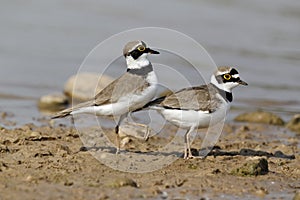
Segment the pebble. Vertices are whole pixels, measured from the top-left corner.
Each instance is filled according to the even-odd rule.
[[[31,175],[28,175],[25,180],[25,181],[30,182],[34,179],[33,178]]]
[[[125,187],[124,186],[138,187],[136,182],[133,180],[129,178],[120,178],[115,180],[110,184],[108,185],[115,188]]]
[[[51,136],[43,135],[39,132],[35,131],[28,131],[28,136],[24,139],[31,141],[42,141],[51,140],[55,140],[58,138]]]
[[[57,93],[53,94],[50,94],[42,96],[39,100],[38,105],[38,106],[41,111],[46,111],[44,112],[51,111],[58,111],[64,108],[65,108],[68,103],[68,99],[66,95]]]
[[[84,101],[88,100],[92,98],[100,91],[110,83],[114,80],[112,77],[106,75],[96,74],[98,73],[83,72],[85,73],[80,73],[72,76],[69,78],[65,84],[64,88],[64,92],[68,97],[73,98],[79,101]]]
[[[286,127],[293,131],[294,131],[298,133],[300,133],[300,114],[296,114],[298,115],[294,115],[291,120],[287,123]]]
[[[9,112],[1,112],[0,116],[2,120],[3,119],[6,119],[8,117],[14,117],[14,114]]]
[[[64,183],[65,186],[72,186],[74,183],[72,181],[66,180]]]
[[[256,190],[255,193],[258,197],[263,198],[268,194],[269,194],[268,190],[264,188],[260,188]]]
[[[41,136],[40,132],[34,131],[30,133],[30,137],[40,137]]]
[[[38,150],[40,151],[36,153],[35,152],[34,157],[40,157],[53,156],[53,154],[48,150]]]
[[[69,147],[70,146],[59,144],[57,144],[56,147],[58,151],[63,151],[67,153],[67,154],[71,154],[72,152]]]
[[[264,158],[255,158],[250,160],[246,160],[246,164],[245,162],[241,167],[238,167],[232,170],[231,173],[231,174],[241,176],[255,176],[267,174],[269,170],[268,169],[268,161]]]
[[[4,171],[4,170],[8,169],[8,168],[7,164],[1,161],[0,162],[0,172]]]
[[[254,112],[244,113],[237,116],[234,120],[236,121],[243,122],[247,122],[262,123],[274,125],[284,125],[284,121],[278,116],[274,114],[269,112],[260,111],[256,111]]]
[[[162,200],[163,199],[167,199],[168,197],[168,193],[165,191],[163,191],[161,195]]]

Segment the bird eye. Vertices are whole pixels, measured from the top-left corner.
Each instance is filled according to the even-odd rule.
[[[227,74],[223,75],[223,78],[226,80],[230,80],[231,79],[231,75],[230,74]]]
[[[145,46],[142,45],[137,48],[137,49],[142,52],[145,51],[146,47],[145,49]]]

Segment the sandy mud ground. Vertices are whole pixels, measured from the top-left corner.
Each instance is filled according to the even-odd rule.
[[[214,150],[204,159],[195,159],[185,160],[181,158],[183,148],[181,147],[167,154],[158,153],[159,149],[171,140],[173,128],[165,129],[170,135],[165,137],[153,136],[147,142],[131,137],[123,139],[123,150],[119,158],[114,155],[114,148],[105,148],[95,144],[89,147],[87,142],[83,142],[76,129],[59,125],[52,127],[50,124],[38,127],[30,124],[11,130],[1,127],[0,134],[0,199],[90,199],[94,200],[107,199],[236,199],[244,198],[259,199],[292,199],[300,188],[300,171],[299,140],[300,136],[283,128],[275,126],[256,124],[237,123],[227,124]],[[122,164],[133,163],[133,167],[143,168],[143,165],[134,166],[135,163],[143,163],[152,169],[154,163],[158,160],[157,164],[167,161],[158,170],[142,173],[134,173],[118,171],[107,166],[117,160]],[[96,138],[113,138],[113,129],[107,129],[101,134],[90,136]],[[197,136],[192,145],[194,151],[199,150],[202,138]],[[96,159],[99,154],[98,159],[110,162],[105,164]],[[132,170],[129,166],[128,171]]]

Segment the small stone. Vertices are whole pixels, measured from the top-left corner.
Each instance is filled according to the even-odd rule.
[[[33,178],[31,175],[28,175],[25,180],[25,181],[30,182],[34,179]]]
[[[1,115],[1,119],[5,119],[9,117],[14,117],[14,114],[9,112],[1,112],[0,117]]]
[[[89,150],[89,148],[84,146],[81,146],[79,150],[80,151],[85,152]]]
[[[298,115],[294,115],[292,119],[290,120],[286,126],[288,128],[293,131],[298,132],[296,133],[300,133],[300,114],[296,114]]]
[[[63,94],[51,94],[43,96],[39,99],[38,106],[41,111],[58,111],[64,108],[65,108],[68,103],[68,97]]]
[[[269,112],[259,111],[254,111],[256,112],[251,112],[238,115],[234,120],[236,121],[243,122],[247,122],[262,123],[274,125],[284,125],[284,121],[278,116],[274,114]]]
[[[5,145],[0,145],[0,153],[4,153],[9,152],[9,148]],[[0,162],[0,168],[2,164]]]
[[[124,186],[138,187],[136,182],[133,180],[129,178],[121,178],[119,179],[118,179],[114,181],[110,184],[108,185],[115,188],[125,187]]]
[[[57,146],[57,150],[59,151],[63,151],[67,153],[67,154],[71,154],[72,152],[69,147],[70,146],[59,144],[55,145]]]
[[[100,200],[105,200],[109,199],[109,196],[105,194],[100,194],[97,199]]]
[[[53,156],[53,154],[48,150],[41,150],[33,155],[35,156],[33,157],[40,157]]]
[[[261,158],[259,159],[251,160],[247,160],[247,162],[240,167],[236,168],[231,171],[231,174],[241,176],[254,176],[263,175],[268,173],[268,162],[265,158]]]
[[[30,137],[38,137],[42,135],[38,132],[34,131],[30,133]]]
[[[1,116],[0,114],[1,118],[1,119],[5,119],[7,115],[7,112],[1,112]]]
[[[198,169],[198,165],[193,164],[189,164],[188,167],[190,169],[194,169],[192,170],[197,169]]]
[[[168,197],[168,193],[165,191],[163,191],[161,195],[162,200],[163,199],[167,199]]]
[[[3,140],[1,143],[6,146],[9,145],[13,144],[12,143],[11,140]]]
[[[182,180],[180,179],[176,179],[175,181],[175,185],[178,187],[180,187],[184,185],[184,183],[188,180],[184,179]]]
[[[0,172],[4,171],[4,170],[8,169],[8,165],[5,163],[1,161],[0,162]]]
[[[31,131],[33,132],[30,132],[28,137],[26,137],[26,140],[33,141],[43,141],[52,140],[56,140],[56,137],[44,135],[40,134],[42,133],[35,131]]]
[[[255,192],[258,197],[263,198],[269,193],[265,188],[260,188],[255,191]]]
[[[64,183],[65,186],[72,186],[73,184],[73,182],[71,181],[66,180]]]
[[[212,172],[212,174],[217,174],[221,173],[221,170],[217,168],[216,170],[215,168]]]
[[[33,125],[31,124],[26,124],[21,127],[19,128],[22,130],[25,132],[25,131],[28,132],[32,131],[33,127]]]
[[[65,84],[64,89],[64,93],[71,98],[73,98],[80,101],[84,101],[89,100],[92,98],[99,92],[114,80],[112,77],[95,73],[83,72],[85,73],[80,73],[72,76],[69,78]]]
[[[239,131],[244,132],[246,132],[250,130],[249,126],[243,125],[245,126],[241,126],[239,130]]]

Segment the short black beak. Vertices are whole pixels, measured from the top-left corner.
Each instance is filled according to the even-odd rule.
[[[161,54],[157,51],[153,50],[149,48],[147,48],[147,52],[151,54]]]
[[[242,85],[246,86],[249,85],[245,82],[241,80],[239,80],[238,83]]]

